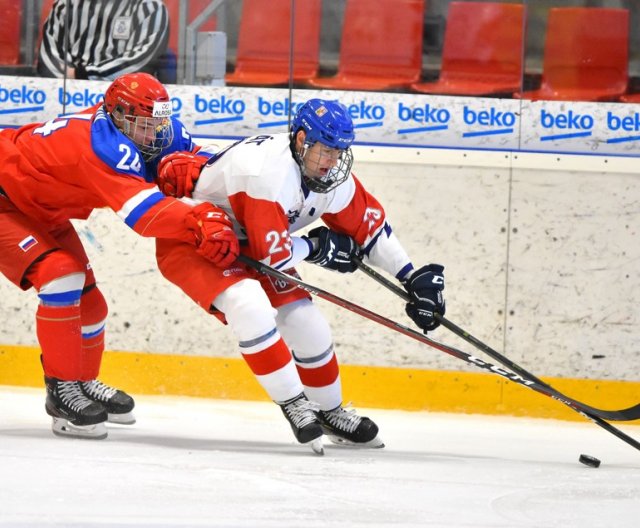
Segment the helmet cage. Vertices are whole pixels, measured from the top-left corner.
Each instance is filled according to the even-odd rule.
[[[117,106],[111,114],[117,127],[131,140],[141,153],[142,156],[145,161],[150,161],[156,157],[165,149],[170,146],[173,141],[174,134],[172,121],[170,117],[153,117],[130,114],[125,114],[122,106]]]
[[[164,86],[151,75],[143,73],[135,73],[122,75],[110,85],[105,94],[105,104],[106,110],[119,130],[131,140],[140,151],[144,160],[148,162],[156,157],[172,143],[174,135],[171,117],[172,111],[172,104]]]
[[[306,186],[312,191],[318,193],[327,193],[346,181],[350,175],[353,162],[353,154],[350,148],[342,149],[338,157],[336,165],[324,176],[320,177],[313,177],[308,175],[308,172],[316,168],[308,165],[313,161],[307,158],[308,150],[313,144],[306,141],[299,152],[295,152],[295,157],[300,169],[302,178]]]

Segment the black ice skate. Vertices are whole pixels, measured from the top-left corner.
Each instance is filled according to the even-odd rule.
[[[323,431],[333,443],[360,447],[383,448],[384,444],[378,436],[378,428],[376,424],[368,418],[357,415],[354,409],[346,409],[340,406],[330,411],[318,411],[317,415],[322,426]]]
[[[96,379],[79,383],[82,391],[88,398],[103,405],[108,414],[108,422],[113,423],[128,425],[134,424],[136,420],[132,412],[135,405],[133,398],[124,392],[109,386]]]
[[[324,454],[322,439],[323,432],[317,417],[313,406],[302,392],[301,394],[291,399],[284,402],[276,402],[281,408],[283,413],[289,422],[296,438],[301,444],[309,444],[311,448],[316,454]]]
[[[102,405],[86,397],[78,381],[66,381],[45,377],[46,390],[47,394],[45,405],[46,412],[53,418],[52,428],[53,434],[77,438],[102,439],[107,438],[107,430],[105,424],[108,418],[106,409]]]

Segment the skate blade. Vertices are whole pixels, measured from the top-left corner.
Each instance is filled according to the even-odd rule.
[[[52,417],[52,430],[55,435],[73,438],[99,440],[107,438],[108,433],[104,422],[96,424],[84,426],[78,426],[71,423],[65,419],[57,417]]]
[[[356,443],[334,435],[327,435],[332,443],[339,445],[357,448],[363,448],[380,449],[385,447],[385,445],[381,439],[377,436],[373,439],[367,442],[363,443]]]
[[[119,414],[113,413],[109,413],[107,422],[112,424],[131,425],[137,423],[132,411],[127,413],[123,413]]]
[[[308,445],[312,450],[315,454],[322,456],[324,455],[324,447],[322,441],[322,436],[321,436],[303,445]]]

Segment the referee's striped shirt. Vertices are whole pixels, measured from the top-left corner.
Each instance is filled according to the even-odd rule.
[[[112,80],[122,74],[141,71],[153,73],[155,62],[167,49],[169,27],[168,12],[162,0],[55,0],[43,28],[43,36],[38,59],[38,73],[43,76],[64,77],[65,67],[76,69],[76,78],[102,80]],[[69,46],[65,65],[65,23],[68,19],[69,26]]]

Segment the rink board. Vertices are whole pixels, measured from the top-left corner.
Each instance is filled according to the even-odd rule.
[[[554,400],[496,375],[480,372],[459,372],[381,367],[342,365],[341,372],[345,401],[351,401],[355,406],[416,411],[427,411],[526,416],[572,420],[582,420],[580,415]],[[267,397],[242,359],[109,351],[105,353],[101,373],[103,381],[136,394],[192,396],[205,398],[265,401]],[[636,404],[640,388],[640,383],[583,379],[553,378],[545,377],[545,381],[573,398],[601,408],[621,408]],[[38,347],[0,345],[0,385],[8,385],[38,387],[43,385]]]

